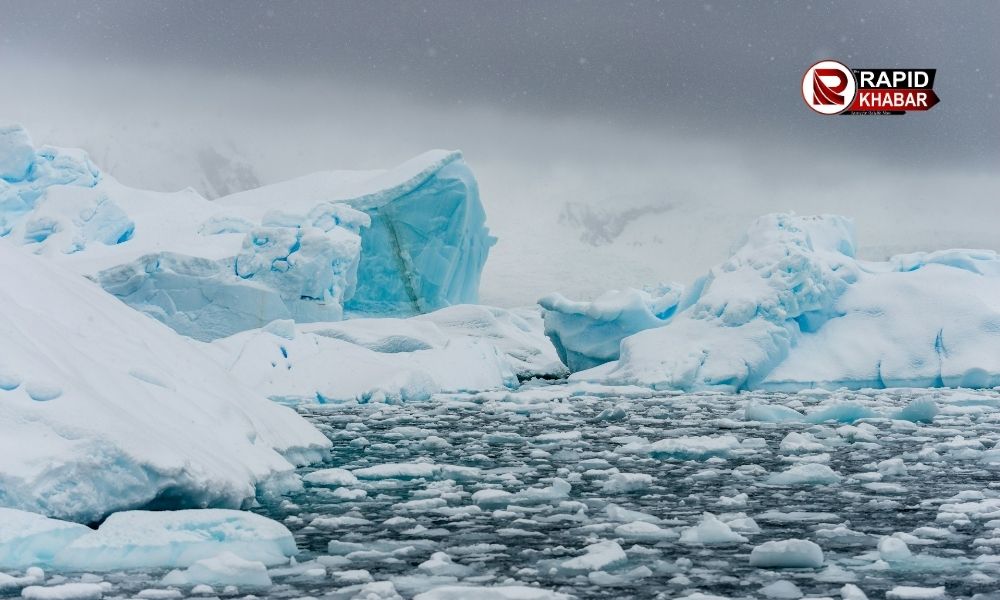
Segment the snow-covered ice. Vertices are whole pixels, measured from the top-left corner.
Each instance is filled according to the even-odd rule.
[[[114,511],[141,508],[240,507],[249,504],[259,492],[295,485],[293,465],[320,458],[329,441],[293,411],[264,399],[229,374],[195,343],[123,304],[91,282],[0,239],[0,259],[5,284],[0,291],[0,373],[0,420],[5,426],[0,441],[0,505],[83,522],[97,521]]]
[[[340,320],[346,310],[366,314],[411,314],[478,300],[479,278],[494,238],[489,235],[475,177],[458,152],[430,151],[388,171],[329,171],[208,201],[189,188],[172,194],[130,189],[98,169],[82,151],[48,147],[34,148],[26,131],[16,126],[4,126],[0,132],[0,235],[98,281],[106,290],[185,335],[208,340],[259,327],[279,318],[303,322]]]
[[[761,217],[751,226],[729,259],[687,288],[669,319],[626,337],[610,330],[600,339],[600,330],[590,326],[587,346],[599,348],[602,341],[612,348],[620,339],[619,358],[573,375],[575,380],[638,385],[690,391],[764,389],[916,387],[989,387],[1000,384],[1000,362],[992,350],[1000,339],[1000,312],[992,301],[1000,292],[1000,256],[989,250],[945,250],[896,256],[883,263],[857,260],[854,226],[847,218],[826,215],[813,217],[778,214]],[[542,306],[569,307],[567,302],[546,300]]]
[[[425,400],[435,393],[515,388],[520,380],[536,377],[557,377],[567,373],[548,340],[541,333],[541,317],[533,311],[507,310],[474,305],[457,305],[410,318],[354,319],[333,323],[296,324],[281,320],[260,328],[215,341],[208,347],[235,376],[271,398],[289,402],[402,401]]]

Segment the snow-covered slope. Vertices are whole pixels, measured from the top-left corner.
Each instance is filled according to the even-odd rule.
[[[194,342],[132,309],[78,275],[0,239],[0,271],[4,276],[0,294],[0,465],[0,505],[83,522],[95,521],[114,511],[142,507],[241,507],[267,486],[293,485],[292,465],[315,459],[330,442],[291,410],[268,401],[225,372]]]
[[[7,237],[90,277],[130,305],[158,319],[185,335],[207,340],[262,326],[275,319],[291,318],[301,322],[339,320],[349,300],[351,310],[368,314],[416,313],[477,299],[480,274],[494,239],[489,235],[474,178],[458,152],[431,151],[389,171],[322,173],[210,202],[190,189],[171,194],[131,189],[98,170],[83,152],[46,147],[35,149],[23,128],[10,126],[0,129],[0,237]]]
[[[221,363],[229,367],[235,376],[271,398],[287,402],[403,401],[424,400],[436,393],[515,388],[520,378],[564,376],[566,371],[548,340],[543,336],[539,314],[472,305],[461,305],[410,318],[351,319],[343,322],[296,325],[290,321],[277,321],[263,328],[214,341],[211,345]]]
[[[854,256],[856,244],[852,222],[840,216],[802,217],[776,213],[756,220],[730,258],[692,285],[667,323],[622,339],[619,359],[574,375],[575,379],[683,390],[830,387],[955,386],[986,387],[1000,384],[1000,362],[993,351],[1000,343],[1000,256],[991,251],[957,250],[896,256],[884,263],[859,261]]]

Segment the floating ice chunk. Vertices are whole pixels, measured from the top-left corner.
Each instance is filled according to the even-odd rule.
[[[422,478],[427,479],[439,476],[448,476],[452,475],[465,476],[473,478],[478,476],[479,470],[471,467],[463,467],[430,463],[387,463],[370,467],[353,470],[353,474],[356,478],[366,480],[391,479],[411,479]]]
[[[782,452],[797,453],[803,453],[822,452],[828,449],[826,446],[816,440],[812,435],[795,432],[790,432],[780,442],[779,447]]]
[[[595,585],[605,587],[623,587],[634,586],[637,581],[653,575],[652,570],[645,566],[640,566],[622,573],[616,574],[608,573],[604,571],[593,571],[588,574],[588,580]]]
[[[738,508],[746,506],[749,498],[748,494],[744,493],[740,493],[730,497],[721,496],[716,503],[719,506],[725,508]]]
[[[888,458],[878,463],[876,467],[883,477],[903,477],[907,474],[906,463],[904,463],[902,458]]]
[[[753,402],[749,402],[744,410],[744,418],[748,421],[756,421],[774,423],[801,422],[805,420],[805,416],[801,413],[788,407],[780,405],[764,405]]]
[[[946,591],[945,586],[935,587],[897,586],[895,586],[885,594],[888,600],[938,600],[946,597]]]
[[[615,473],[602,484],[602,491],[609,493],[628,493],[645,490],[651,486],[653,482],[652,476],[644,473]]]
[[[753,534],[760,533],[761,529],[754,519],[744,516],[737,516],[739,517],[725,520],[726,524],[734,531],[741,533],[746,533]]]
[[[705,512],[701,521],[697,526],[685,528],[681,533],[680,543],[695,545],[699,544],[710,545],[716,545],[740,543],[746,542],[747,538],[735,532],[725,523],[720,521],[714,514]]]
[[[474,568],[472,567],[455,563],[447,553],[438,551],[432,554],[428,560],[417,566],[419,570],[433,576],[448,576],[462,578],[474,573]]]
[[[615,535],[624,539],[645,542],[656,542],[671,539],[676,539],[679,535],[672,529],[668,529],[662,528],[653,523],[638,521],[617,526],[614,530]]]
[[[611,541],[603,541],[587,546],[584,550],[584,554],[562,562],[560,566],[565,569],[575,571],[597,571],[623,564],[627,559],[625,552],[618,543]]]
[[[860,588],[853,584],[847,583],[841,588],[840,593],[842,600],[868,600],[867,596]]]
[[[76,538],[55,555],[51,564],[61,569],[75,571],[106,571],[124,569],[186,567],[199,560],[227,552],[243,559],[270,565],[281,564],[298,552],[294,540],[288,529],[282,524],[251,512],[220,509],[198,509],[177,511],[130,511],[114,513],[97,530]]]
[[[572,488],[571,484],[564,479],[556,477],[552,479],[551,485],[544,487],[534,487],[523,490],[513,495],[512,502],[518,504],[536,504],[549,503],[567,498]]]
[[[605,511],[609,519],[619,522],[630,523],[638,521],[657,524],[662,520],[649,514],[624,508],[615,504],[607,504]]]
[[[163,579],[164,585],[189,586],[201,584],[216,586],[226,586],[231,585],[258,588],[271,587],[271,580],[263,563],[255,561],[250,561],[230,552],[224,552],[216,556],[197,561],[185,570],[174,570],[168,573]]]
[[[176,600],[184,597],[184,594],[180,590],[174,589],[166,589],[148,588],[138,592],[135,597],[141,600]]]
[[[822,566],[824,561],[822,549],[813,541],[798,539],[777,540],[765,542],[757,546],[751,551],[750,558],[751,566],[763,568],[818,568]]]
[[[777,580],[761,588],[760,593],[769,598],[773,598],[777,600],[796,600],[803,597],[804,594],[794,582],[787,580]]]
[[[920,397],[913,400],[906,406],[894,414],[893,418],[921,423],[931,423],[938,413],[938,409],[937,405],[933,399],[926,397]]]
[[[844,423],[853,423],[858,420],[868,418],[875,416],[875,412],[869,408],[856,402],[840,402],[808,414],[805,421],[809,423],[824,423],[828,421],[834,421]]]
[[[826,485],[836,483],[842,480],[842,476],[826,465],[817,463],[806,463],[791,467],[784,472],[772,474],[766,481],[773,485]]]
[[[603,410],[595,417],[595,421],[617,422],[622,421],[628,418],[628,413],[627,408],[622,405],[615,405],[617,406],[607,408]]]
[[[683,287],[675,284],[661,287],[653,293],[637,289],[615,290],[606,293],[589,303],[571,301],[557,293],[542,298],[539,303],[543,310],[546,334],[552,341],[562,361],[574,372],[586,369],[618,359],[621,340],[635,333],[665,324],[676,309]]]
[[[891,563],[896,562],[900,562],[908,560],[913,556],[907,544],[903,540],[893,536],[886,536],[878,544],[879,557],[883,560]]]
[[[556,592],[522,585],[486,586],[456,585],[450,585],[437,587],[414,596],[414,600],[468,600],[472,598],[479,600],[570,600],[571,596]]]
[[[92,531],[84,525],[49,518],[38,514],[0,507],[0,568],[21,568],[33,565],[49,564],[57,552],[74,540]]]
[[[390,581],[379,581],[377,582],[370,582],[342,589],[341,592],[350,595],[351,600],[403,600],[403,597],[398,593],[394,584]]]
[[[44,571],[38,567],[29,567],[22,576],[13,576],[6,573],[0,573],[0,593],[7,592],[28,586],[43,583],[45,576]]]
[[[740,448],[740,441],[734,436],[728,435],[720,436],[685,436],[660,440],[652,443],[644,442],[633,442],[620,447],[619,451],[625,453],[648,454],[655,458],[662,459],[697,460],[704,460],[714,457],[728,456],[736,449]]]
[[[315,471],[303,477],[303,480],[314,485],[333,486],[351,486],[358,484],[358,479],[352,472],[345,469],[337,468],[329,468]]]
[[[502,507],[512,503],[514,494],[505,490],[493,489],[485,489],[474,492],[471,498],[474,503],[480,507],[495,508]]]
[[[21,596],[27,600],[100,600],[109,586],[96,583],[73,582],[49,586],[31,586],[24,588],[21,592]]]

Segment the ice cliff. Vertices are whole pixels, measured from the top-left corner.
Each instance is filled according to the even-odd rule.
[[[1000,341],[1000,258],[993,251],[953,250],[897,256],[884,263],[856,259],[853,223],[844,217],[777,214],[760,218],[748,229],[729,259],[695,282],[679,299],[672,313],[652,321],[642,310],[613,310],[549,298],[543,301],[549,333],[558,347],[561,340],[586,340],[585,348],[605,343],[603,351],[588,353],[589,360],[608,359],[604,364],[574,373],[572,379],[617,384],[635,384],[661,389],[696,390],[799,389],[811,387],[842,387],[949,386],[989,387],[1000,384],[1000,361],[992,350]],[[583,326],[564,323],[569,316],[591,313],[606,317]],[[618,300],[616,307],[644,305]],[[620,344],[617,359],[607,348]]]
[[[32,255],[6,240],[0,240],[0,269],[5,279],[0,291],[0,375],[0,505],[81,522],[95,522],[115,511],[144,507],[155,508],[245,507],[257,494],[295,484],[293,466],[319,458],[330,442],[297,414],[254,393],[212,360],[199,343],[181,336],[118,301],[95,284],[60,266]]]
[[[475,179],[459,152],[431,151],[388,171],[330,171],[209,201],[190,189],[171,194],[129,189],[95,167],[82,151],[33,146],[27,133],[17,125],[0,128],[0,234],[93,279],[122,300],[188,336],[207,341],[261,326],[279,318],[303,322],[341,320],[345,309],[369,316],[418,314],[450,305],[477,301],[480,274],[494,239],[489,234]]]

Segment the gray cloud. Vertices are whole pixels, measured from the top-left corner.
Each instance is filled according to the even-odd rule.
[[[664,135],[697,136],[710,129],[741,139],[764,135],[811,144],[820,159],[829,151],[879,153],[908,163],[975,162],[992,165],[998,157],[1000,80],[995,76],[1000,53],[994,37],[1000,29],[1000,5],[968,1],[902,4],[895,2],[708,2],[704,3],[567,1],[505,2],[438,0],[429,2],[297,1],[288,2],[115,0],[77,1],[4,2],[1,39],[7,52],[46,57],[99,70],[110,65],[194,65],[228,75],[289,76],[387,87],[403,101],[433,102],[443,107],[482,104],[543,115],[584,113],[613,122],[625,122],[663,129]],[[941,104],[928,114],[891,119],[822,119],[806,110],[797,93],[802,72],[814,60],[835,56],[855,67],[938,67]]]

